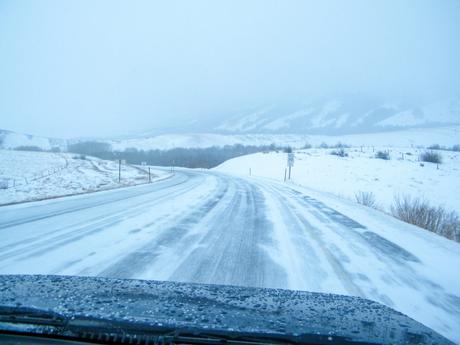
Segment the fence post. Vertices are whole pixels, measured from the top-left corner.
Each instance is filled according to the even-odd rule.
[[[121,180],[121,159],[119,159],[119,180],[118,178],[120,184]]]
[[[151,174],[150,167],[148,167],[148,173],[149,183],[151,183]]]

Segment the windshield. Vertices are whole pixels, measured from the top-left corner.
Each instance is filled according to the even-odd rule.
[[[2,0],[0,8],[0,283],[26,293],[13,275],[33,275],[114,278],[114,286],[128,279],[191,284],[277,289],[357,297],[379,303],[405,315],[451,341],[460,343],[460,201],[460,44],[460,4],[457,0],[399,1],[239,1],[25,1]],[[22,307],[47,309],[45,304],[29,296],[21,301]],[[337,332],[337,324],[324,321],[321,327]],[[237,301],[248,292],[234,289],[232,299]],[[0,309],[15,304],[6,297],[0,300]],[[347,310],[341,303],[336,316],[341,321]],[[283,309],[291,297],[276,300]],[[284,320],[289,324],[295,317],[287,312]],[[50,286],[53,296],[65,296]],[[129,299],[141,301],[135,292]],[[180,322],[172,314],[168,322]],[[227,310],[233,316],[239,308]]]

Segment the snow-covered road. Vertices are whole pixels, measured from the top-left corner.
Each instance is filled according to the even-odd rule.
[[[379,212],[329,197],[312,194],[302,188],[262,179],[237,177],[216,172],[183,169],[177,171],[173,177],[150,184],[58,199],[0,207],[0,273],[57,274],[149,279],[295,289],[360,296],[381,302],[414,318],[453,340],[460,342],[460,282],[457,270],[460,265],[460,245],[430,233],[402,223]]]

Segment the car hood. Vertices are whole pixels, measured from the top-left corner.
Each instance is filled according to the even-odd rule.
[[[112,327],[110,332],[117,332],[123,324],[128,327],[139,326],[142,332],[150,332],[174,331],[178,334],[196,334],[264,337],[295,342],[314,340],[320,343],[335,343],[341,341],[383,344],[451,344],[448,340],[416,321],[379,303],[356,297],[288,290],[215,285],[89,277],[26,275],[0,275],[0,307],[45,310],[69,319],[102,320],[113,322],[118,327]],[[62,328],[37,328],[32,331],[56,333],[63,332]],[[6,325],[0,321],[0,329]],[[104,329],[107,333],[107,322]]]

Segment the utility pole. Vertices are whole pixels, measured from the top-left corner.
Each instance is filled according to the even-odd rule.
[[[121,159],[119,159],[119,184],[121,181]]]

